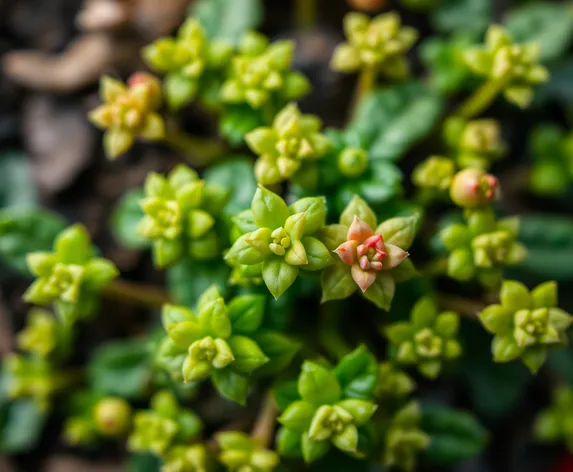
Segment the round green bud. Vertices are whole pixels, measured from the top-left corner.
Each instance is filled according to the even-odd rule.
[[[497,179],[493,176],[480,169],[471,169],[465,169],[459,172],[454,177],[450,189],[450,196],[453,202],[459,206],[465,208],[478,208],[486,205],[495,195],[499,184]]]
[[[120,398],[105,398],[97,403],[94,409],[94,419],[97,430],[102,434],[106,436],[118,436],[127,431],[131,422],[131,407],[126,401]]]
[[[362,175],[368,167],[368,158],[367,153],[364,149],[358,148],[346,148],[338,155],[338,168],[343,175],[349,178],[356,178]]]
[[[81,417],[71,417],[65,422],[63,433],[63,440],[67,445],[74,446],[85,445],[91,443],[95,438],[93,427],[93,424],[88,419]]]

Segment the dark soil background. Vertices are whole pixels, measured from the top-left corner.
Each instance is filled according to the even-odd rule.
[[[0,159],[15,150],[24,152],[29,162],[41,205],[57,211],[71,222],[84,223],[105,256],[115,262],[125,278],[161,285],[161,274],[152,269],[149,255],[121,247],[112,237],[108,223],[114,204],[126,189],[140,186],[149,170],[164,171],[179,160],[171,152],[159,146],[137,144],[126,156],[114,162],[105,160],[101,145],[101,134],[86,121],[85,114],[98,103],[96,80],[86,80],[78,86],[67,86],[65,79],[60,82],[61,90],[38,90],[49,82],[54,63],[45,64],[43,55],[32,65],[13,55],[5,59],[0,75]],[[137,53],[139,46],[160,34],[174,29],[184,16],[181,0],[142,0],[134,2],[130,24],[121,28],[84,33],[78,28],[76,17],[83,7],[88,12],[98,0],[0,0],[0,57],[11,51],[32,49],[50,54],[63,52],[72,41],[90,34],[102,35],[115,42],[125,60],[112,57],[101,71],[124,77],[138,68]],[[341,76],[330,71],[328,65],[333,48],[342,39],[341,20],[348,8],[344,0],[321,0],[320,25],[312,31],[297,33],[293,28],[292,1],[266,0],[262,31],[272,37],[293,37],[298,43],[296,64],[313,82],[315,92],[300,105],[304,111],[319,114],[328,126],[342,125],[347,112],[346,106],[351,96],[354,78]],[[491,434],[488,450],[483,455],[449,470],[459,472],[564,472],[573,470],[571,463],[558,466],[565,457],[564,448],[535,445],[531,438],[531,425],[537,411],[548,404],[553,375],[544,369],[540,375],[529,379],[513,407],[494,418],[479,418]],[[79,454],[64,448],[57,438],[61,419],[55,418],[48,426],[40,446],[32,454],[0,459],[0,471],[105,472],[123,470],[117,449],[107,448],[95,453]],[[527,113],[505,107],[491,113],[503,120],[505,138],[513,151],[496,170],[510,184],[520,176],[515,170],[525,163],[525,142],[532,125],[539,120],[563,121],[559,106],[551,105],[543,109]],[[150,313],[125,305],[116,303],[106,305],[97,321],[80,332],[78,362],[85,358],[85,354],[104,340],[135,335],[145,329]],[[0,268],[0,356],[13,349],[13,336],[23,325],[26,309],[20,298],[29,281]],[[468,384],[456,375],[431,385],[422,383],[420,393],[425,398],[447,401],[463,408],[472,409]],[[571,212],[570,207],[509,191],[503,201],[507,211],[517,213],[534,211]],[[216,126],[192,108],[185,112],[185,128],[196,134],[210,134]],[[404,22],[418,28],[424,36],[432,33],[423,14],[404,12]],[[91,56],[83,53],[64,64],[77,73],[90,66]],[[572,311],[573,287],[572,283],[559,286],[563,307]],[[149,20],[170,7],[175,13],[161,24]],[[407,157],[403,164],[406,169],[423,156],[419,153]],[[509,2],[495,0],[496,15],[500,16]],[[414,62],[414,72],[421,73],[421,66]],[[28,87],[22,82],[41,86]],[[138,16],[139,8],[146,13]]]

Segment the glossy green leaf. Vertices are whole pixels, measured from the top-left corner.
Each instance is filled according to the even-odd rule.
[[[487,442],[487,432],[474,416],[466,412],[455,410],[443,405],[432,403],[422,403],[421,429],[431,437],[430,445],[422,457],[429,463],[442,466],[453,464],[470,458],[482,452]]]
[[[511,10],[505,19],[505,25],[514,42],[527,43],[537,43],[540,47],[540,61],[547,61],[555,60],[564,54],[570,44],[573,33],[573,13],[566,3],[539,2],[526,4]]]
[[[57,214],[41,209],[11,210],[7,209],[0,211],[0,261],[12,269],[25,275],[29,274],[26,261],[26,254],[30,252],[43,251],[51,251],[55,237],[65,228],[65,223]]]
[[[199,19],[208,37],[218,39],[224,39],[235,45],[237,45],[243,34],[250,30],[256,29],[259,24],[262,20],[263,8],[261,0],[201,0],[194,3],[191,11],[193,15]]]
[[[369,95],[360,105],[355,118],[350,124],[348,128],[351,132],[356,132],[365,138],[370,160],[396,160],[400,158],[419,140],[429,133],[436,123],[440,116],[443,108],[442,100],[439,95],[429,90],[419,83],[408,83],[387,89],[378,90]]]
[[[136,249],[144,249],[150,247],[150,241],[137,233],[136,228],[140,221],[144,215],[139,203],[144,196],[144,192],[139,189],[133,189],[125,193],[119,201],[112,214],[110,223],[116,237],[122,244],[129,248]]]
[[[473,31],[478,33],[482,33],[492,21],[493,0],[443,0],[440,5],[431,12],[431,22],[435,29],[441,32],[448,33],[455,31]]]
[[[104,345],[95,352],[88,368],[88,374],[91,386],[93,390],[104,395],[117,396],[130,399],[141,399],[149,386],[151,378],[150,360],[148,340],[129,340],[115,341]]]
[[[249,386],[248,376],[235,372],[230,368],[225,368],[223,369],[217,369],[212,372],[211,377],[214,385],[221,395],[242,405],[245,404]]]
[[[361,346],[356,349],[342,358],[335,368],[334,372],[339,382],[342,389],[342,396],[346,398],[371,400],[378,378],[378,365],[374,356],[365,346]]]
[[[6,453],[12,454],[30,452],[36,447],[42,433],[47,417],[47,411],[41,411],[36,403],[31,399],[22,399],[6,403],[4,407],[0,419],[0,451]]]
[[[253,337],[262,350],[269,359],[268,363],[259,368],[256,373],[258,375],[271,375],[276,374],[289,365],[294,357],[301,347],[300,343],[281,333],[273,331],[262,331]]]

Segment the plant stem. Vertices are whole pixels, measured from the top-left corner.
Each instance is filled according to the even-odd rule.
[[[296,0],[295,9],[296,21],[296,25],[299,30],[306,30],[312,28],[316,24],[317,18],[317,12],[318,8],[317,3],[318,0]]]
[[[166,292],[157,287],[121,280],[115,280],[106,287],[102,294],[106,299],[125,302],[147,308],[153,309],[161,307],[165,304],[170,302],[170,298]]]
[[[468,99],[467,98],[453,115],[468,119],[474,118],[479,115],[490,106],[502,90],[508,84],[509,75],[505,75],[495,79],[491,79],[482,84]]]
[[[438,303],[442,308],[454,311],[463,316],[471,318],[476,318],[478,313],[486,307],[486,304],[481,302],[468,299],[459,296],[443,293],[438,293],[437,295]]]
[[[374,88],[376,84],[377,76],[377,72],[375,68],[371,67],[364,67],[360,73],[357,81],[352,104],[352,117],[356,116],[357,111],[360,104],[363,100],[365,96],[369,94]]]
[[[198,167],[203,167],[214,162],[224,154],[226,150],[226,146],[222,143],[190,135],[180,130],[174,126],[169,126],[163,142],[171,147],[178,152],[184,154],[187,161],[192,165]]]
[[[254,425],[251,432],[252,439],[262,448],[267,449],[271,444],[275,428],[276,418],[278,413],[278,409],[272,394],[270,390],[269,390],[266,395]]]

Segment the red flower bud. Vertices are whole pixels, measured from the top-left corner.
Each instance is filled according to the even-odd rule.
[[[453,202],[463,208],[477,208],[486,205],[496,194],[499,184],[498,180],[493,176],[480,169],[469,168],[458,172],[454,177],[450,189],[450,195]]]

